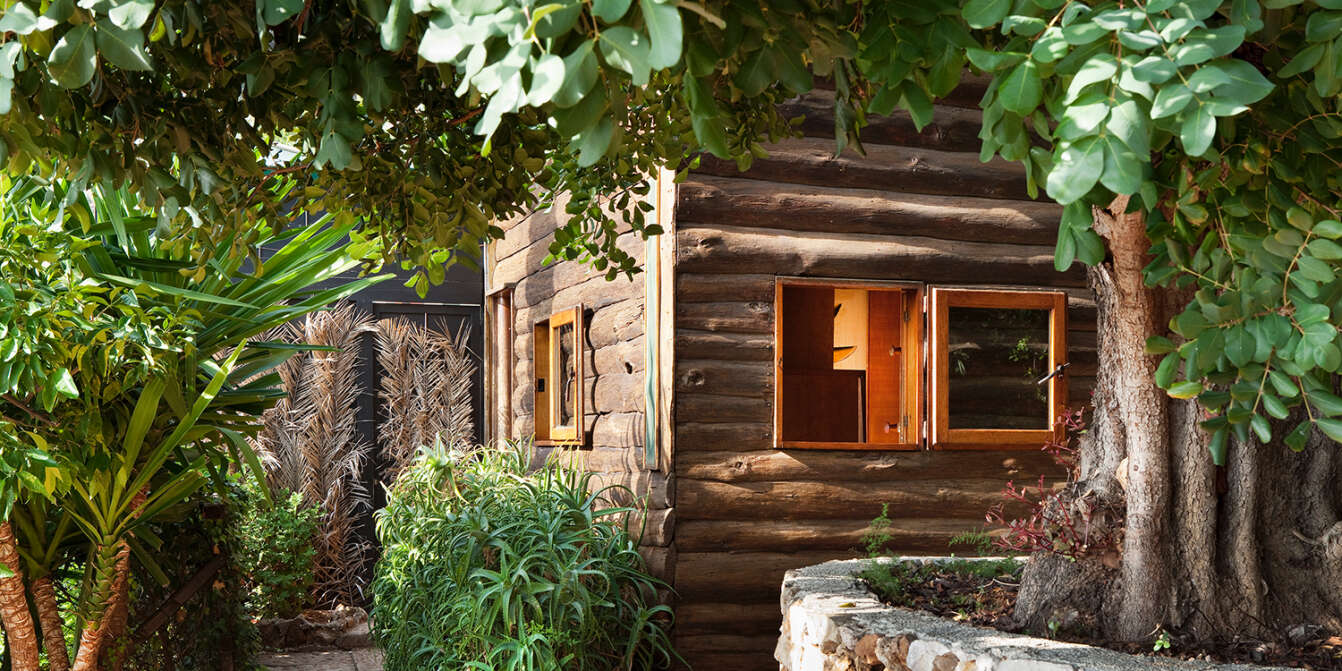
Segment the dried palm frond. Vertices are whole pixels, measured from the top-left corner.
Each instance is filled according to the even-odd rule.
[[[413,458],[417,450],[438,440],[455,448],[470,444],[474,435],[472,392],[476,364],[467,346],[469,332],[464,324],[455,334],[443,333],[400,320],[387,319],[378,322],[377,355],[382,372],[379,395],[382,407],[382,422],[378,431],[381,451],[386,464],[385,480],[393,480]]]
[[[336,348],[332,351],[305,352],[290,359],[278,371],[290,396],[262,416],[264,427],[257,439],[257,447],[263,454],[270,487],[302,493],[305,503],[322,509],[324,517],[315,559],[314,604],[321,607],[354,603],[361,592],[360,569],[368,550],[367,543],[359,539],[355,531],[361,513],[370,503],[361,475],[371,447],[357,432],[360,363],[359,348],[360,335],[373,329],[370,316],[346,304],[326,312],[316,313],[288,325],[276,340]]]

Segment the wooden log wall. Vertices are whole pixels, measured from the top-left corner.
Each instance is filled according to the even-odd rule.
[[[544,264],[559,214],[539,213],[522,220],[503,224],[506,236],[494,244],[491,287],[513,286],[513,380],[511,388],[512,432],[515,439],[530,439],[534,434],[533,325],[556,312],[582,304],[585,314],[585,340],[583,348],[586,441],[582,448],[537,446],[534,464],[550,457],[594,473],[592,486],[620,485],[627,488],[638,501],[619,500],[618,504],[639,503],[643,513],[628,520],[631,530],[642,535],[642,552],[658,576],[670,578],[669,568],[675,556],[670,546],[675,523],[671,483],[666,474],[644,468],[644,276],[609,281],[591,266],[572,261]],[[619,237],[619,247],[642,263],[645,243],[639,236],[626,232]]]
[[[1027,198],[1023,170],[999,160],[984,164],[977,159],[979,115],[974,109],[938,106],[932,125],[918,132],[905,114],[875,119],[864,133],[867,156],[833,156],[831,99],[822,92],[786,105],[788,112],[808,115],[803,137],[778,143],[747,172],[710,158],[678,188],[676,221],[675,368],[675,533],[678,648],[695,668],[776,669],[772,656],[780,622],[778,592],[784,570],[837,558],[854,557],[867,524],[889,503],[895,550],[910,554],[945,553],[951,536],[980,527],[1007,481],[1028,482],[1060,472],[1039,450],[881,452],[773,450],[773,350],[775,277],[796,276],[914,281],[945,284],[1060,288],[1068,292],[1070,402],[1087,404],[1095,375],[1095,309],[1081,270],[1058,273],[1053,269],[1053,247],[1061,208]]]

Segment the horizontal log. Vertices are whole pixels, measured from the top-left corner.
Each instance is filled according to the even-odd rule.
[[[682,272],[678,271],[676,281],[676,303],[720,302],[726,300],[746,302],[771,302],[775,300],[775,275],[770,273],[737,274],[717,273],[696,273]]]
[[[1041,474],[1057,477],[1064,473],[1043,450],[1003,451],[918,451],[898,452],[795,450],[754,450],[728,449],[720,451],[687,451],[678,455],[675,471],[682,479],[731,483],[768,482],[798,480],[861,482],[878,482],[924,480],[944,480],[949,476],[977,479],[992,479],[1002,482],[1013,479],[1031,481]]]
[[[675,368],[675,389],[678,394],[705,393],[755,398],[772,395],[774,385],[773,364],[767,361],[747,361],[733,362],[687,358],[686,353],[678,357]]]
[[[675,402],[675,410],[677,421],[690,421],[702,423],[725,423],[752,422],[771,425],[773,416],[771,397],[750,398],[712,394],[676,395]]]
[[[768,334],[743,334],[724,332],[701,331],[687,328],[677,328],[675,336],[675,344],[677,356],[693,359],[715,359],[731,361],[773,361],[773,336]]]
[[[765,422],[706,422],[682,415],[676,415],[675,448],[678,463],[685,453],[694,451],[739,450],[743,451],[772,449],[772,420]]]
[[[642,462],[640,449],[636,447],[613,445],[604,441],[595,447],[573,447],[537,448],[545,450],[545,458],[561,465],[578,470],[596,472],[633,472],[642,469]],[[597,425],[601,424],[601,417],[597,418]]]
[[[644,414],[640,411],[599,414],[594,423],[591,434],[591,443],[595,446],[610,446],[626,453],[616,463],[626,466],[626,470],[641,468],[641,462],[638,461],[644,441]],[[591,469],[610,471],[620,469],[603,467]],[[630,469],[631,459],[634,465]]]
[[[771,634],[744,635],[737,633],[724,633],[693,635],[678,635],[675,639],[676,650],[683,655],[710,652],[748,654],[753,653],[769,659],[778,640],[778,631]],[[772,665],[776,671],[777,665],[776,660]],[[733,631],[730,629],[723,629],[718,632]],[[781,625],[781,613],[778,619]]]
[[[765,301],[741,302],[729,301],[706,303],[679,303],[675,306],[676,322],[678,327],[705,331],[742,333],[773,334],[773,301]]]
[[[740,177],[778,183],[860,188],[909,193],[1028,200],[1025,172],[1022,167],[998,158],[983,164],[976,154],[941,151],[923,148],[877,145],[866,147],[866,157],[861,157],[851,149],[836,157],[833,139],[802,138],[785,140],[766,146],[768,157],[755,159],[750,169],[743,173],[738,170],[736,163],[704,155],[696,173],[727,177]]]
[[[766,551],[773,552],[830,551],[860,554],[864,552],[864,536],[872,531],[870,519],[853,520],[793,521],[759,520],[737,521],[683,521],[677,530],[677,547],[682,552],[714,552],[729,548],[733,551]],[[985,522],[981,515],[975,518],[938,518],[896,519],[882,532],[892,537],[885,550],[895,554],[945,554],[949,552],[972,553],[974,548],[960,545],[950,546],[950,540],[960,534],[982,528]]]
[[[642,556],[650,574],[654,577],[664,581],[669,579],[673,574],[677,560],[678,551],[674,546],[662,547],[644,545],[638,547],[638,552]]]
[[[596,374],[631,373],[641,372],[645,365],[644,335],[640,334],[632,339],[623,341],[601,348],[594,348],[585,359],[591,362],[592,368]]]
[[[573,261],[544,264],[544,259],[548,252],[542,245],[498,262],[495,266],[495,282],[514,284],[513,303],[515,310],[532,309],[549,312],[581,303],[597,306],[640,295],[644,292],[642,277],[630,279],[622,275],[611,281],[605,280],[605,273],[588,264]],[[645,242],[636,234],[624,234],[617,239],[617,247],[641,261]]]
[[[627,413],[643,411],[645,384],[645,375],[641,371],[636,373],[618,373],[596,376],[591,396],[587,396],[588,410],[600,413]]]
[[[643,300],[640,293],[639,297],[619,302],[595,311],[589,316],[586,326],[587,341],[589,346],[595,348],[606,347],[621,342],[629,341],[644,334],[644,321]]]
[[[1005,479],[987,478],[959,478],[948,472],[945,478],[937,480],[869,481],[829,481],[743,482],[729,483],[685,479],[678,483],[677,513],[680,520],[800,520],[874,518],[881,513],[883,504],[888,504],[891,518],[946,517],[980,518],[992,507],[1004,501],[1001,492],[1006,483]]]
[[[605,494],[611,503],[622,506],[638,506],[653,509],[669,509],[673,507],[676,488],[675,478],[664,473],[648,471],[635,471],[631,472],[593,472],[588,486],[593,490],[613,488]]]
[[[676,671],[712,669],[729,669],[733,671],[778,671],[779,665],[773,656],[773,646],[766,651],[739,652],[734,650],[714,651],[693,651],[682,654],[686,664],[678,664],[672,667]],[[776,604],[773,610],[778,610]]]
[[[978,152],[981,145],[978,135],[981,125],[981,113],[975,109],[967,109],[935,104],[931,122],[919,131],[907,112],[898,109],[886,116],[867,115],[867,124],[859,131],[864,146],[882,144],[934,148],[947,151]],[[779,105],[780,113],[790,118],[800,116],[804,118],[800,128],[809,137],[825,138],[832,142],[834,138],[834,111],[835,97],[833,91],[815,90]]]
[[[683,601],[706,599],[717,601],[739,600],[744,601],[764,601],[772,597],[776,611],[783,576],[786,571],[832,560],[852,558],[854,553],[841,551],[780,552],[681,552],[677,559],[675,574],[675,586]]]
[[[675,609],[675,632],[677,636],[688,636],[718,634],[729,631],[739,635],[778,634],[781,622],[779,599],[776,595],[769,600],[749,602],[723,602],[710,599],[694,600],[678,599]]]
[[[875,234],[889,236],[919,236],[952,240],[1044,245],[1055,245],[1062,207],[1050,202],[1010,200],[876,191],[869,188],[849,188],[788,184],[748,179],[696,175],[679,186],[677,221],[682,227],[696,222],[709,227],[720,224],[788,230]]]
[[[987,277],[997,284],[1031,286],[1083,286],[1084,274],[1077,270],[1060,273],[1053,268],[1053,246],[1011,245],[999,243],[957,242],[921,237],[896,238],[866,234],[841,234],[719,226],[715,228],[682,228],[677,231],[678,268],[685,273],[767,273],[860,279],[908,280],[936,283],[980,283]],[[691,329],[705,327],[687,324]]]

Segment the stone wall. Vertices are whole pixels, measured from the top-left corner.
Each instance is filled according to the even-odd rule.
[[[1101,648],[1025,636],[965,625],[917,611],[886,606],[856,577],[871,561],[945,561],[937,558],[833,561],[787,572],[783,581],[781,603],[783,622],[775,654],[782,671],[1136,671],[1154,669],[1181,671],[1217,669],[1225,671],[1263,671],[1266,667],[1181,661],[1168,658],[1135,656]]]

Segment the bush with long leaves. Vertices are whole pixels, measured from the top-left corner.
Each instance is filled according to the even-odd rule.
[[[385,650],[387,670],[452,669],[553,671],[660,669],[679,659],[669,641],[670,610],[656,603],[656,591],[665,585],[649,575],[635,542],[613,518],[629,510],[604,506],[609,490],[589,491],[590,476],[550,465],[528,473],[528,450],[514,446],[459,452],[450,451],[440,443],[425,449],[391,487],[386,508],[378,514],[378,535],[384,550],[373,585],[375,635]]]
[[[17,380],[0,400],[5,442],[21,447],[41,468],[14,469],[0,480],[5,530],[14,518],[23,565],[6,565],[6,572],[44,577],[60,566],[83,564],[85,573],[75,608],[81,628],[72,666],[77,671],[117,665],[101,660],[106,642],[125,632],[129,567],[132,556],[159,580],[167,579],[152,557],[160,542],[148,525],[211,480],[221,485],[224,470],[243,464],[260,476],[260,463],[244,439],[257,428],[257,416],[283,395],[273,370],[302,346],[254,341],[261,333],[326,305],[383,278],[369,277],[318,292],[311,288],[356,266],[344,243],[351,227],[317,222],[279,238],[263,229],[260,236],[282,248],[263,264],[248,261],[247,249],[221,242],[204,265],[189,262],[185,253],[171,250],[157,234],[155,219],[123,191],[71,191],[41,180],[3,178],[5,235],[0,244],[15,256],[32,252],[35,264],[10,263],[9,283],[23,288],[0,294],[0,322],[11,324],[47,310],[62,317],[31,331],[9,330],[20,352],[36,352],[39,344],[56,342],[41,355],[0,357],[0,378]],[[66,669],[67,643],[45,626],[57,604],[34,592],[50,668]],[[10,640],[33,640],[21,621],[4,618]],[[27,604],[5,584],[0,586],[8,601]]]

